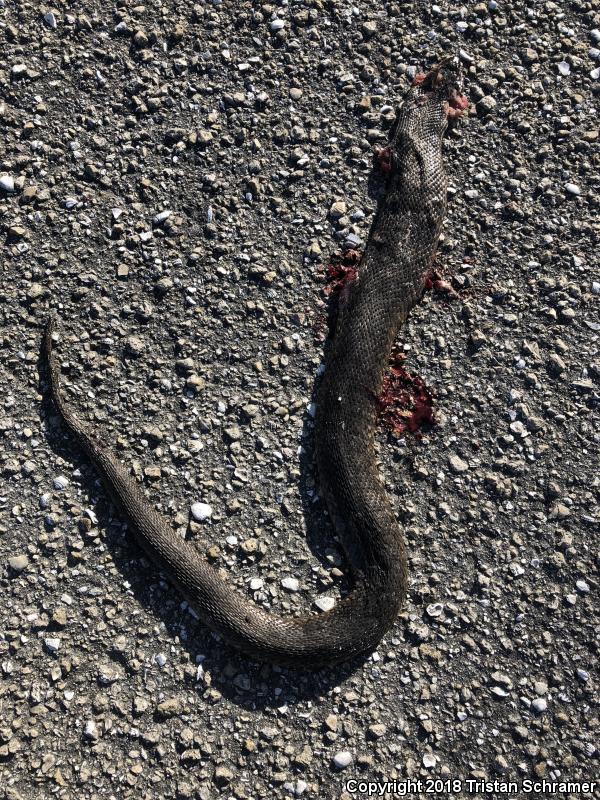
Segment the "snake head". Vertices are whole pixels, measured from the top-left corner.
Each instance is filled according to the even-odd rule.
[[[463,75],[459,59],[454,55],[443,59],[427,73],[420,73],[415,77],[410,94],[414,97],[416,102],[425,104],[428,100],[441,101],[446,118],[450,120],[460,117],[468,108],[468,100],[462,92],[463,84]]]

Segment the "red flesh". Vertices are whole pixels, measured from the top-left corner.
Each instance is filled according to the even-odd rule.
[[[404,354],[395,347],[390,357],[390,368],[384,379],[382,390],[377,400],[379,411],[379,418],[384,425],[394,433],[398,435],[407,432],[418,433],[422,427],[435,424],[435,420],[433,408],[433,394],[421,377],[409,373],[403,365]]]

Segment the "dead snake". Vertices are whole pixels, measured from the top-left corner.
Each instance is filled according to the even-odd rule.
[[[46,324],[42,349],[47,366],[51,396],[62,419],[97,470],[116,505],[148,556],[181,592],[204,623],[247,654],[258,659],[302,669],[320,668],[371,651],[394,623],[407,592],[407,565],[402,534],[394,511],[378,473],[374,444],[376,405],[390,351],[399,329],[422,294],[445,214],[447,187],[442,158],[442,138],[449,119],[464,107],[455,63],[446,62],[416,79],[398,113],[387,153],[389,176],[358,270],[339,313],[326,367],[318,392],[315,425],[315,452],[321,491],[352,568],[353,589],[326,613],[282,617],[267,612],[225,582],[192,545],[175,533],[169,520],[151,506],[138,483],[97,434],[74,415],[61,395],[59,366],[53,353],[53,319]]]

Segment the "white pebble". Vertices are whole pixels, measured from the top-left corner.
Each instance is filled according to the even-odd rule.
[[[559,62],[557,66],[558,68],[559,73],[563,76],[565,76],[569,75],[570,71],[570,67],[569,63],[563,60],[563,61]]]
[[[291,577],[287,577],[281,580],[281,585],[289,591],[294,592],[298,591],[300,585],[298,579]]]
[[[335,599],[327,596],[317,598],[314,602],[314,605],[320,610],[324,612],[330,611],[335,605]]]
[[[590,76],[595,80],[597,80],[600,76],[600,67],[597,67],[590,71]]]
[[[85,723],[84,730],[84,735],[88,738],[94,738],[96,735],[97,728],[96,724],[93,720],[89,720]]]
[[[47,638],[43,641],[48,651],[54,653],[59,650],[62,641],[58,638]]]
[[[0,178],[0,189],[7,193],[13,193],[15,188],[14,181],[13,177],[9,175],[2,175]]]
[[[581,593],[589,593],[590,589],[589,585],[585,580],[579,579],[581,580],[577,580],[576,585],[577,590]]]
[[[509,426],[512,433],[516,435],[524,438],[528,435],[523,423],[517,420]]]
[[[213,510],[209,504],[201,502],[196,502],[191,507],[191,513],[196,521],[204,521],[212,516]]]
[[[285,22],[282,20],[278,18],[275,19],[270,22],[270,29],[272,32],[276,32],[283,29],[285,26]]]
[[[118,668],[111,664],[101,664],[98,669],[98,682],[102,685],[108,686],[116,682],[120,678],[120,674]]]
[[[592,281],[591,289],[592,293],[596,295],[600,295],[600,282],[594,281],[593,283]]]
[[[167,656],[163,653],[158,653],[154,656],[154,660],[156,664],[160,667],[162,667],[166,664],[167,660]]]
[[[531,708],[537,713],[543,713],[547,708],[547,701],[543,698],[536,698],[531,704]]]
[[[430,769],[435,767],[438,759],[435,755],[429,753],[425,753],[423,757],[422,761],[424,768]]]
[[[55,29],[57,26],[56,18],[53,12],[50,11],[43,15],[44,21],[49,28]]]
[[[352,754],[348,751],[340,751],[334,755],[333,760],[334,765],[339,769],[343,769],[349,766],[353,762],[353,758]]]
[[[264,583],[263,579],[259,578],[253,578],[250,582],[249,586],[250,586],[251,591],[257,591],[263,588],[264,584]]]
[[[575,195],[577,196],[581,194],[581,188],[576,184],[572,183],[569,183],[565,184],[565,190],[570,194]]]
[[[443,608],[444,608],[442,603],[431,603],[426,608],[426,612],[428,616],[433,618],[438,617],[443,613]]]
[[[165,210],[158,213],[153,219],[154,224],[159,225],[171,216],[172,212],[171,210]]]
[[[46,494],[41,495],[39,499],[39,505],[41,509],[47,509],[50,505],[51,499],[51,495],[48,493],[44,493]]]
[[[84,510],[84,513],[92,523],[93,525],[97,525],[98,523],[98,519],[94,511],[93,510],[88,508]]]

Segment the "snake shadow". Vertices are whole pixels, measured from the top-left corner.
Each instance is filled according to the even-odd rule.
[[[136,601],[162,622],[166,632],[185,652],[184,680],[202,696],[209,687],[198,674],[199,652],[203,669],[210,674],[210,685],[233,703],[248,710],[275,708],[322,696],[356,672],[369,660],[370,653],[332,667],[308,671],[255,662],[230,646],[192,614],[179,593],[147,558],[118,515],[92,464],[88,461],[62,423],[48,395],[48,382],[44,361],[41,354],[38,360],[39,389],[42,399],[39,410],[48,443],[54,453],[79,469],[78,481],[83,493],[82,504],[88,502],[96,514],[97,524],[89,534],[91,540],[101,539],[110,552],[114,564],[128,584]],[[334,531],[315,492],[313,461],[314,447],[313,417],[306,411],[303,420],[300,466],[300,495],[306,530],[307,546],[325,568],[331,568],[328,558],[336,547]],[[111,657],[128,671],[128,654],[109,650],[102,657]],[[345,576],[336,585],[343,595],[351,588]],[[131,652],[140,641],[132,637]],[[312,399],[313,403],[319,378],[313,386]],[[88,534],[79,532],[79,538],[88,539]],[[103,639],[98,637],[99,646],[103,647]],[[95,558],[93,553],[89,555],[90,563]]]

